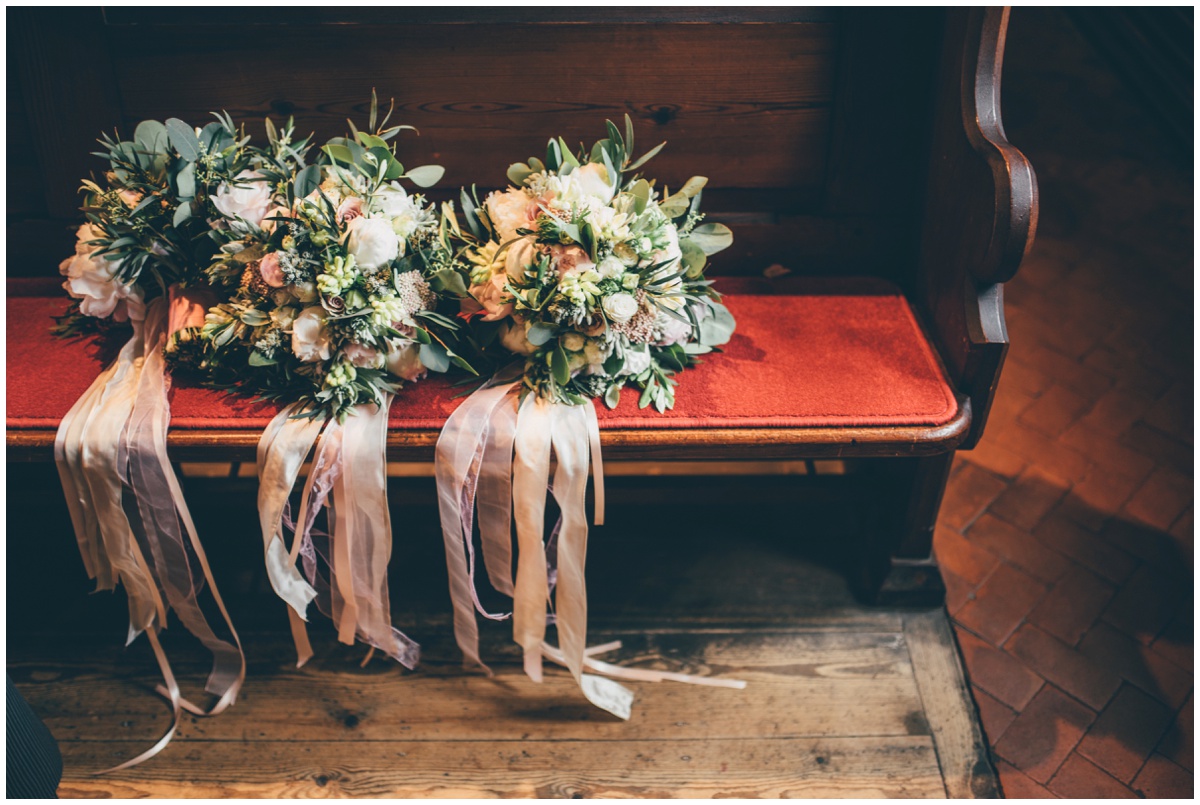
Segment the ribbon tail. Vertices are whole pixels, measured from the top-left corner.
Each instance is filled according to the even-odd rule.
[[[355,635],[409,668],[416,667],[420,647],[391,624],[387,571],[392,545],[391,521],[387,503],[386,443],[388,416],[392,395],[384,394],[384,405],[359,405],[341,428],[341,474],[334,485],[333,572],[335,588],[342,593],[342,613],[335,612],[340,641],[352,642]]]
[[[269,424],[260,439],[257,451],[259,474],[258,506],[264,546],[264,555],[269,580],[275,592],[301,620],[305,620],[308,605],[316,595],[316,591],[307,583],[296,567],[284,542],[282,530],[284,510],[301,468],[325,422],[323,417],[294,418],[302,409],[296,405],[288,405]]]
[[[551,404],[530,393],[521,404],[518,413],[515,440],[512,490],[518,545],[517,573],[514,591],[514,639],[524,650],[525,671],[536,683],[542,680],[542,654],[546,625],[546,610],[549,598],[545,545],[543,541],[546,489],[549,478],[551,443]]]

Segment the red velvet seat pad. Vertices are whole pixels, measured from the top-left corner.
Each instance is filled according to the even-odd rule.
[[[880,425],[941,425],[957,414],[956,399],[906,300],[893,286],[869,280],[836,285],[805,283],[787,285],[763,280],[727,278],[717,283],[739,327],[723,353],[703,356],[703,364],[679,375],[676,407],[664,414],[637,407],[639,392],[626,388],[615,411],[597,404],[601,428],[876,426]],[[7,426],[14,429],[54,427],[101,370],[115,348],[86,339],[65,340],[51,335],[52,317],[63,312],[67,303],[58,286],[42,280],[9,280],[7,301]],[[190,429],[263,428],[279,408],[213,390],[178,384],[172,391],[172,427]],[[438,377],[407,386],[392,404],[391,427],[395,429],[439,428],[460,401],[452,398],[462,391]]]

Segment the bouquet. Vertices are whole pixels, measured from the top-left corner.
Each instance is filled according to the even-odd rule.
[[[526,673],[540,682],[543,657],[568,666],[590,702],[628,719],[633,695],[620,685],[584,671],[637,679],[660,679],[670,675],[621,669],[595,660],[586,646],[586,594],[584,575],[587,535],[585,496],[590,457],[595,487],[595,524],[603,521],[603,477],[594,397],[615,409],[626,384],[641,389],[639,405],[664,411],[674,406],[676,375],[730,339],[735,322],[704,274],[708,256],[732,244],[732,232],[721,224],[704,223],[699,207],[705,178],[694,176],[672,194],[637,172],[665,143],[634,160],[634,134],[627,115],[623,133],[609,120],[606,138],[574,154],[561,138],[549,140],[546,157],[512,165],[507,174],[514,186],[491,194],[480,204],[476,194],[461,193],[465,226],[452,221],[470,282],[460,315],[472,322],[472,344],[500,370],[451,415],[438,442],[436,471],[457,638],[468,663],[482,666],[473,607],[489,618],[475,595],[471,542],[476,500],[485,564],[494,588],[513,597],[514,639],[524,648]],[[542,538],[547,486],[562,514],[548,541]],[[510,518],[514,513],[517,530],[517,576],[510,574]],[[559,646],[548,645],[544,635],[551,618],[557,626]],[[545,607],[553,591],[555,608],[549,617]]]
[[[246,190],[223,213],[222,231],[232,233],[205,270],[212,285],[225,289],[227,300],[210,308],[190,360],[206,370],[213,384],[287,404],[264,432],[259,448],[259,506],[267,568],[275,591],[287,602],[301,665],[313,654],[303,625],[312,600],[337,623],[340,640],[352,644],[357,637],[409,667],[416,665],[418,645],[391,626],[386,575],[392,537],[386,497],[386,436],[389,405],[403,383],[456,366],[471,368],[455,351],[457,290],[465,291],[443,220],[422,196],[407,192],[400,180],[424,187],[438,182],[444,169],[431,165],[406,170],[397,158],[394,137],[411,126],[387,126],[389,115],[376,125],[378,110],[373,98],[368,132],[351,126],[350,136],[331,139],[309,163],[306,140],[294,143],[293,126],[268,127],[269,144],[254,172],[239,177]],[[305,458],[317,446],[294,521],[288,500]],[[329,534],[315,526],[318,514],[326,507]],[[284,529],[296,531],[290,551],[284,544]],[[437,311],[445,303],[450,316]]]
[[[154,747],[118,768],[150,758],[168,742],[184,709],[200,715],[218,714],[235,700],[246,670],[241,645],[219,593],[166,450],[169,380],[164,354],[172,335],[200,324],[211,297],[204,284],[204,269],[229,235],[211,222],[221,216],[235,182],[258,162],[258,156],[227,115],[216,115],[217,120],[197,129],[179,120],[141,122],[130,141],[107,136],[99,140],[109,167],[102,178],[83,181],[85,223],[78,229],[76,252],[59,266],[72,304],[56,330],[66,336],[108,329],[114,323],[128,323],[133,331],[114,362],[108,366],[62,420],[56,440],[55,456],[85,567],[100,589],[113,589],[119,581],[128,592],[131,637],[145,632],[160,665],[174,716],[172,728]],[[183,699],[157,636],[170,610],[215,656],[206,689],[219,699],[208,711]],[[228,630],[218,637],[201,610],[198,597],[207,585]]]
[[[260,183],[252,205],[269,213],[258,220],[233,219],[229,225],[245,235],[224,245],[206,271],[212,284],[229,288],[229,300],[209,311],[201,336],[210,348],[207,367],[237,390],[304,406],[307,415],[329,414],[343,421],[356,405],[380,404],[405,381],[416,381],[430,369],[443,372],[452,364],[470,368],[453,350],[454,319],[436,312],[442,294],[460,278],[436,210],[419,195],[410,195],[398,181],[406,178],[420,187],[436,183],[444,173],[439,166],[422,166],[405,172],[388,141],[406,127],[397,126],[371,134],[353,130],[353,138],[337,138],[322,147],[320,163],[303,166],[303,151],[291,146],[291,125],[279,133],[269,128],[271,163],[247,180]]]
[[[545,163],[536,158],[510,166],[507,177],[517,186],[489,195],[482,205],[464,193],[462,199],[467,226],[465,256],[471,262],[469,296],[462,313],[495,326],[496,339],[507,352],[524,357],[523,381],[527,389],[550,401],[578,404],[597,397],[614,409],[626,384],[642,389],[639,405],[663,411],[674,406],[674,374],[696,363],[698,357],[729,341],[735,323],[704,275],[707,257],[731,245],[733,235],[725,225],[705,223],[699,209],[705,177],[693,177],[674,193],[661,193],[637,171],[664,146],[660,145],[633,162],[633,129],[627,116],[624,137],[610,120],[607,138],[575,156],[560,138],[549,142]],[[486,331],[480,340],[492,341]]]

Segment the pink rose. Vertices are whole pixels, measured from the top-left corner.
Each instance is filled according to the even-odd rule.
[[[347,360],[354,366],[358,368],[383,368],[385,361],[384,354],[373,348],[357,343],[352,342],[345,345],[342,351]]]
[[[336,214],[339,222],[345,223],[360,217],[364,214],[363,209],[363,203],[361,198],[351,196],[343,200],[337,209]]]
[[[469,290],[470,295],[476,300],[485,312],[481,318],[485,321],[497,321],[510,315],[513,311],[513,303],[505,288],[507,277],[506,273],[501,272],[492,274],[490,281],[480,285],[473,285]]]
[[[267,285],[273,288],[282,288],[285,284],[285,280],[277,253],[271,252],[262,257],[259,262],[259,268],[260,276]]]
[[[168,288],[168,333],[173,334],[183,329],[204,326],[205,316],[209,308],[218,304],[216,294],[207,286],[194,286],[182,289],[177,283]]]
[[[577,246],[566,246],[556,245],[550,247],[551,258],[557,266],[559,276],[561,277],[569,272],[580,273],[597,268],[595,264],[587,253]]]

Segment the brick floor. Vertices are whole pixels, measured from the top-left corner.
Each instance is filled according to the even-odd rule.
[[[934,541],[949,589],[947,602],[1004,793],[1011,797],[1191,797],[1194,792],[1193,561],[1192,176],[1171,163],[1151,117],[1058,10],[1021,8],[1013,11],[1005,69],[1005,122],[1010,138],[1033,161],[1042,188],[1040,234],[1018,277],[1005,287],[1011,349],[982,444],[956,458]],[[1121,123],[1081,127],[1078,120]]]

